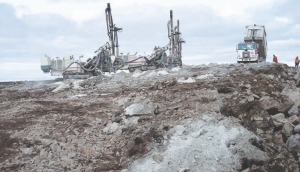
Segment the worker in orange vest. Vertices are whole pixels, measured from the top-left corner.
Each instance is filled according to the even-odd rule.
[[[295,67],[297,67],[298,69],[299,61],[298,56],[296,56],[295,63]]]
[[[278,63],[278,60],[277,55],[276,57],[273,53],[273,62]]]

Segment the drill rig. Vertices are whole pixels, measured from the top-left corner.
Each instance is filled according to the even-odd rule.
[[[132,55],[128,54],[123,56],[123,54],[119,55],[118,32],[122,32],[122,28],[116,27],[113,21],[110,3],[108,3],[105,12],[107,28],[107,34],[109,38],[109,42],[100,47],[95,51],[96,55],[92,58],[90,58],[85,62],[81,62],[80,59],[82,56],[77,60],[72,56],[68,57],[64,57],[62,60],[58,58],[55,60],[47,56],[41,58],[41,69],[46,73],[50,72],[52,76],[60,76],[62,75],[65,79],[70,78],[87,78],[91,76],[96,75],[103,72],[115,72],[120,69],[127,69],[131,72],[137,69],[139,69],[143,71],[147,70],[151,70],[159,68],[182,66],[181,57],[181,44],[185,42],[180,37],[181,33],[179,31],[179,21],[177,21],[177,26],[173,27],[173,18],[172,9],[170,12],[170,20],[168,23],[168,36],[170,40],[169,44],[164,47],[154,47],[154,53],[147,57],[143,56],[137,56],[136,53]],[[167,56],[166,51],[169,50],[169,56]]]
[[[185,42],[181,37],[180,29],[179,24],[179,20],[177,20],[177,26],[173,27],[173,12],[174,11],[170,10],[170,20],[169,20],[167,25],[168,27],[168,37],[170,41],[169,44],[169,55],[167,61],[168,59],[168,64],[173,65],[170,67],[182,66],[182,59],[181,61],[182,55],[182,43],[186,43]]]
[[[51,58],[47,56],[41,58],[41,69],[46,73],[50,72],[52,76],[60,76],[62,75],[65,79],[70,78],[87,78],[94,75],[97,75],[97,73],[108,72],[114,72],[121,68],[125,65],[124,61],[120,58],[118,58],[119,54],[118,36],[117,33],[123,30],[119,28],[113,23],[112,13],[111,12],[110,3],[108,3],[105,12],[107,27],[107,33],[109,38],[109,42],[108,42],[96,50],[97,55],[92,58],[88,58],[86,62],[81,62],[80,59],[82,56],[77,60],[72,56],[61,59],[57,58],[56,60]]]
[[[182,65],[182,59],[181,61],[182,55],[182,43],[186,42],[181,38],[181,34],[179,28],[179,20],[177,20],[177,26],[173,27],[173,12],[174,11],[170,10],[170,19],[167,24],[169,42],[166,46],[162,47],[156,46],[154,47],[153,52],[149,57],[139,57],[145,59],[145,64],[142,64],[133,66],[129,65],[128,69],[132,72],[136,69],[145,70],[161,68],[181,67]],[[169,50],[169,55],[168,57],[166,52]],[[134,59],[133,62],[135,61]]]
[[[114,72],[119,69],[123,67],[125,65],[124,61],[120,58],[118,58],[119,56],[119,52],[118,35],[117,33],[122,31],[122,28],[118,28],[113,22],[112,14],[111,12],[110,3],[108,3],[105,12],[107,27],[107,34],[109,38],[109,42],[108,42],[104,45],[98,48],[98,49],[94,52],[98,54],[92,58],[94,59],[91,59],[91,58],[87,60],[88,66],[90,68],[96,68],[98,69],[102,72]]]
[[[154,48],[154,52],[151,56],[151,64],[160,67],[164,67],[168,68],[182,66],[182,59],[181,61],[182,55],[182,43],[186,42],[181,38],[181,34],[179,28],[179,20],[177,20],[177,26],[174,27],[173,22],[173,12],[174,11],[170,10],[170,19],[167,24],[169,42],[166,46],[162,47],[156,47]],[[167,57],[166,51],[169,50],[169,54]]]

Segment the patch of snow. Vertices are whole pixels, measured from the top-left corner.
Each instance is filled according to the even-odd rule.
[[[110,124],[106,124],[108,125],[103,129],[103,132],[107,133],[111,133],[116,132],[119,128],[119,124],[114,122]]]
[[[104,72],[104,74],[103,75],[107,77],[113,77],[114,75],[114,73]]]
[[[170,70],[173,72],[175,72],[181,70],[181,68],[179,67],[175,67]]]
[[[100,96],[106,96],[112,94],[110,93],[101,93]]]
[[[81,83],[85,80],[76,80],[73,82],[74,88],[75,89],[81,89],[82,87],[81,88],[80,83]]]
[[[200,75],[195,78],[198,79],[205,79],[209,77],[212,77],[214,75],[212,74],[203,74],[205,75]]]
[[[130,73],[130,71],[128,70],[117,70],[116,73],[122,73],[122,72],[126,73]]]
[[[188,77],[188,79],[186,79],[183,77],[182,77],[177,80],[179,84],[180,83],[194,83],[195,81],[195,79],[191,77]]]
[[[160,75],[166,75],[170,74],[166,71],[164,70],[162,71],[158,71],[157,74]]]
[[[157,73],[154,71],[152,71],[145,76],[146,77],[152,77],[157,76]]]
[[[144,73],[140,72],[139,72],[132,74],[133,75],[131,76],[136,78],[142,75]]]
[[[153,115],[154,113],[155,107],[154,109],[153,103],[148,99],[144,99],[146,100],[142,100],[140,103],[136,103],[131,105],[124,110],[124,114],[127,115],[131,116],[136,115]]]
[[[124,122],[125,125],[128,126],[133,126],[138,124],[139,117],[130,117],[126,119],[126,118],[124,115],[122,118]]]
[[[77,99],[78,98],[87,96],[87,94],[80,94],[71,96],[70,95],[70,99]]]
[[[185,130],[185,127],[181,125],[177,125],[173,127],[168,133],[174,135],[178,135],[178,136],[182,135]]]
[[[60,85],[55,89],[51,91],[53,92],[57,92],[66,88],[69,88],[69,84],[65,84],[64,82],[56,82],[53,84]]]

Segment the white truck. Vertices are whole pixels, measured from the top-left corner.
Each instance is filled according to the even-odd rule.
[[[245,29],[244,38],[244,42],[239,43],[236,47],[237,57],[237,62],[240,63],[253,63],[264,62],[266,61],[267,53],[267,43],[265,27],[263,26],[258,25],[254,24],[255,25],[247,25]]]

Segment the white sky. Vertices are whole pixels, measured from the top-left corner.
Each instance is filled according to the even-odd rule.
[[[205,5],[213,9],[221,16],[228,17],[234,15],[239,15],[244,16],[248,14],[247,8],[256,7],[260,7],[264,6],[267,7],[271,7],[273,3],[283,2],[286,0],[252,0],[248,2],[244,2],[236,0],[190,0],[182,1],[184,0],[112,0],[110,1],[96,0],[34,0],[0,0],[1,2],[13,5],[16,8],[18,17],[22,17],[23,15],[45,13],[52,13],[59,14],[65,17],[73,20],[77,22],[80,22],[94,18],[102,14],[104,10],[100,6],[105,7],[109,1],[113,6],[114,10],[124,10],[124,8],[130,9],[130,6],[135,5],[146,6],[149,4],[157,4],[155,5],[171,8],[175,6],[184,6]],[[286,21],[286,18],[279,18],[277,19]]]
[[[41,71],[39,64],[40,57],[46,54],[52,57],[71,55],[78,56],[82,55],[86,57],[93,56],[94,50],[107,42],[106,27],[104,12],[107,2],[111,4],[114,21],[117,26],[123,28],[123,32],[119,33],[120,52],[139,52],[139,54],[150,53],[154,46],[165,46],[168,42],[166,25],[169,18],[169,10],[173,10],[174,18],[180,20],[182,36],[186,42],[183,46],[183,63],[187,64],[218,63],[236,63],[235,45],[243,40],[244,25],[254,24],[265,25],[268,38],[268,56],[267,61],[271,61],[272,54],[276,54],[281,62],[293,65],[293,60],[296,55],[300,55],[299,48],[300,16],[297,12],[300,6],[297,0],[255,0],[247,1],[229,0],[225,1],[217,0],[115,0],[108,1],[98,0],[0,0],[0,32],[0,57],[2,61],[0,68],[4,73],[0,74],[0,80],[16,80],[53,78]]]

